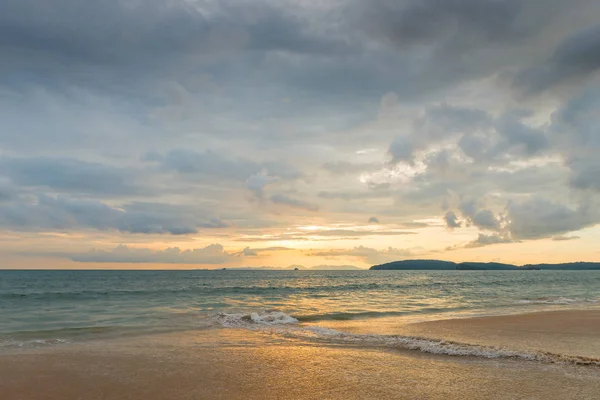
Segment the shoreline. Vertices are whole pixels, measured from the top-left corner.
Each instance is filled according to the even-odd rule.
[[[579,358],[589,358],[596,361],[600,360],[600,309],[570,309],[568,310],[551,310],[499,315],[469,316],[422,321],[415,321],[393,318],[383,318],[375,324],[368,320],[338,321],[328,321],[320,326],[342,332],[348,332],[353,335],[412,338],[470,346],[479,346],[492,349],[506,350],[528,354],[536,353],[541,355],[545,353],[558,356],[569,356]]]
[[[412,399],[496,399],[517,398],[540,399],[594,399],[600,390],[600,374],[597,369],[573,365],[546,364],[515,359],[487,359],[476,357],[455,357],[393,348],[351,345],[347,346],[318,342],[302,343],[295,339],[275,339],[265,332],[242,329],[221,329],[204,331],[155,335],[141,338],[113,339],[103,342],[24,350],[0,355],[0,391],[10,400],[60,400],[75,398],[112,400],[211,399]]]
[[[132,338],[115,338],[104,341],[15,350],[0,355],[0,391],[12,400],[63,400],[69,398],[151,400],[172,399],[334,399],[496,399],[517,398],[540,399],[594,399],[600,390],[600,374],[597,367],[527,361],[523,359],[441,355],[417,349],[385,347],[350,342],[345,345],[333,342],[309,341],[259,330],[222,328],[218,329],[157,334]],[[539,312],[515,315],[440,320],[401,325],[386,325],[390,335],[417,335],[434,337],[443,332],[447,340],[459,336],[462,342],[478,342],[473,332],[492,331],[499,327],[521,333],[527,332],[527,328],[545,319],[549,334],[564,332],[567,324],[570,329],[570,337],[576,340],[589,328],[600,326],[600,309]]]

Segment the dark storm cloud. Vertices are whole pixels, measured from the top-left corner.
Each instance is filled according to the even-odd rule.
[[[558,84],[575,80],[581,80],[600,69],[600,25],[589,28],[585,28],[564,40],[556,49],[551,57],[539,66],[524,70],[517,75],[514,84],[517,88],[532,93],[546,90]]]
[[[491,0],[415,0],[403,1],[376,0],[363,2],[361,9],[366,24],[371,31],[384,35],[392,42],[400,46],[436,43],[444,40],[455,41],[455,46],[468,37],[471,44],[474,40],[478,44],[500,42],[516,40],[530,33],[531,27],[520,25],[519,16],[526,11],[527,1],[517,0],[505,0],[501,1]]]
[[[404,1],[376,0],[372,1],[360,1],[353,14],[359,26],[375,40],[394,47],[408,57],[419,55],[403,75],[406,79],[403,85],[413,94],[439,90],[451,84],[496,74],[503,69],[523,65],[523,57],[515,54],[517,46],[537,35],[573,5],[559,0],[547,0],[542,8],[537,0],[409,0]],[[577,3],[590,3],[586,0],[581,0]]]
[[[287,50],[302,53],[328,53],[344,49],[343,42],[336,42],[326,37],[315,37],[301,18],[266,2],[254,4],[226,0],[215,4],[204,4],[181,1],[149,0],[137,1],[114,0],[83,2],[68,0],[57,0],[50,3],[37,0],[6,0],[0,7],[1,46],[9,48],[43,52],[78,62],[109,64],[136,61],[158,60],[179,55],[203,55],[244,48],[259,50]]]
[[[340,34],[326,33],[325,24],[314,30],[306,16],[272,1],[246,2],[230,0],[215,2],[190,2],[182,0],[115,0],[80,2],[69,0],[59,0],[51,2],[36,0],[7,0],[0,3],[0,56],[6,61],[0,67],[0,83],[20,89],[19,82],[40,84],[58,90],[74,84],[103,92],[110,92],[138,98],[148,105],[158,101],[152,87],[171,79],[182,81],[186,87],[196,88],[198,70],[208,74],[218,83],[235,86],[235,82],[261,83],[267,87],[271,78],[281,74],[276,67],[267,65],[266,54],[279,52],[314,57],[342,57],[351,50],[350,42]],[[285,71],[283,79],[307,70],[304,66],[292,72]],[[243,75],[249,71],[255,71],[250,81]],[[290,64],[284,60],[279,63]]]
[[[54,79],[59,86],[68,82],[141,97],[148,103],[157,102],[156,95],[147,92],[148,87],[169,79],[179,80],[187,87],[194,87],[194,77],[199,70],[210,75],[218,85],[234,85],[238,91],[242,82],[247,85],[291,87],[325,97],[351,93],[357,96],[373,98],[384,91],[395,90],[403,97],[411,97],[442,88],[450,84],[497,72],[497,63],[511,62],[498,47],[518,42],[538,32],[549,19],[560,12],[565,3],[553,0],[545,7],[539,7],[535,1],[504,0],[418,1],[357,0],[330,6],[327,11],[306,5],[263,1],[249,2],[228,0],[217,2],[197,2],[153,0],[134,1],[116,0],[85,2],[58,0],[51,3],[38,0],[8,0],[0,4],[0,50],[7,61],[2,69],[7,84],[44,77],[39,83],[47,85]],[[432,46],[430,50],[414,54],[406,53],[414,44]],[[337,101],[349,101],[347,96]],[[462,57],[467,52],[473,57]]]

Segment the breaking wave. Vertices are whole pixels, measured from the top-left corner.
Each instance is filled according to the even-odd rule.
[[[559,363],[600,367],[600,359],[578,356],[574,356],[538,351],[521,351],[491,346],[478,345],[438,339],[396,335],[358,334],[348,333],[322,327],[306,327],[298,329],[289,329],[284,331],[276,332],[287,336],[337,344],[348,344],[391,348],[418,351],[425,353],[438,355],[474,357],[492,359],[515,359],[525,361],[534,361],[546,363]]]
[[[71,343],[68,340],[56,338],[57,339],[39,339],[23,340],[19,340],[8,338],[2,338],[0,341],[0,349],[8,349],[31,348],[53,346],[65,344]]]
[[[547,304],[564,305],[580,303],[596,303],[599,301],[596,299],[576,299],[564,297],[540,297],[542,298],[530,299],[524,299],[519,301],[519,304]]]
[[[264,311],[248,313],[221,313],[217,314],[217,322],[224,327],[243,327],[250,328],[254,326],[267,326],[299,323],[297,319],[283,312],[276,310],[264,310]]]
[[[564,364],[600,367],[600,359],[580,356],[574,356],[538,351],[523,351],[491,346],[479,345],[439,339],[409,336],[395,335],[363,334],[348,333],[320,326],[304,326],[294,317],[278,310],[265,310],[259,312],[230,314],[222,313],[217,315],[217,322],[222,326],[228,328],[242,328],[261,331],[265,333],[296,339],[300,339],[318,343],[356,345],[372,347],[380,347],[407,350],[437,355],[472,357],[491,359],[510,359],[539,362],[550,364]]]

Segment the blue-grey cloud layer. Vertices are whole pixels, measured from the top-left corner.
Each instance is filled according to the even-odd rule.
[[[193,234],[224,228],[260,228],[287,225],[297,218],[321,215],[334,221],[364,223],[374,215],[387,223],[437,216],[449,229],[448,234],[473,226],[482,232],[468,247],[552,237],[598,224],[600,94],[600,24],[593,18],[600,10],[596,0],[557,1],[513,0],[353,0],[345,2],[118,0],[78,2],[70,0],[4,0],[0,5],[0,120],[0,226],[10,230],[99,230],[138,234]]]

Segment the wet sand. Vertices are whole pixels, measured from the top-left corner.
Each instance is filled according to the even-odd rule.
[[[523,314],[449,319],[412,323],[408,320],[400,318],[381,318],[375,324],[365,320],[343,321],[329,321],[321,325],[341,331],[362,334],[400,335],[452,341],[464,343],[505,348],[523,351],[535,351],[595,358],[600,358],[600,310],[572,310],[535,312]]]
[[[16,350],[0,355],[0,391],[2,399],[18,400],[113,399],[149,400],[156,399],[576,399],[597,399],[600,392],[600,370],[595,368],[501,359],[492,360],[467,357],[436,356],[413,351],[309,343],[282,339],[278,341],[264,333],[233,329],[214,330],[161,335],[41,349]],[[466,333],[475,338],[484,334],[502,338],[502,332],[492,332],[501,328],[514,338],[524,332],[532,337],[542,331],[549,335],[560,335],[565,332],[574,332],[577,337],[588,337],[587,329],[598,326],[598,314],[568,312],[444,321],[415,324],[409,328],[436,335],[443,332],[466,339]]]
[[[515,315],[442,320],[407,325],[397,330],[401,334],[441,338],[475,344],[489,345],[509,348],[517,350],[533,350],[577,356],[600,358],[600,310],[588,310],[574,311],[554,311]]]

